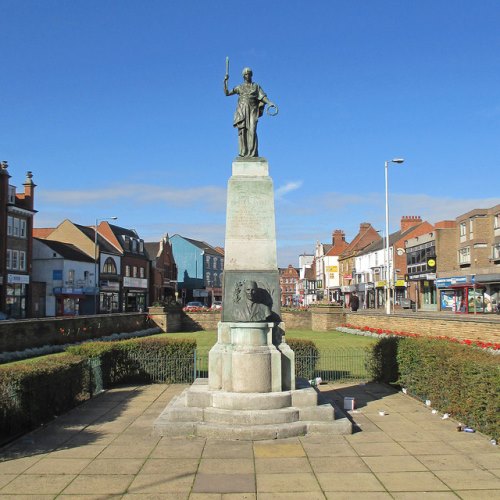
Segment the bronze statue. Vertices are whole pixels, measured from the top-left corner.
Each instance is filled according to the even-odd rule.
[[[269,100],[260,85],[252,81],[253,74],[251,68],[244,68],[242,73],[244,82],[229,91],[227,85],[229,77],[229,59],[226,57],[226,74],[224,80],[224,91],[226,96],[230,96],[235,94],[239,95],[237,107],[234,115],[233,126],[238,129],[239,152],[239,156],[245,158],[258,157],[258,140],[256,130],[259,117],[261,117],[267,104],[268,106],[267,113],[273,116],[277,114],[278,110],[277,106]],[[269,109],[275,109],[272,114]]]

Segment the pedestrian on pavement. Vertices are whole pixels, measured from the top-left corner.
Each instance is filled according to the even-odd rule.
[[[351,310],[352,312],[356,312],[358,310],[359,306],[359,299],[356,293],[353,292],[350,302]]]

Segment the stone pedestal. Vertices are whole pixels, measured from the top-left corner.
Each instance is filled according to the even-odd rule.
[[[209,353],[209,389],[247,393],[261,393],[295,389],[294,358],[294,353],[285,342],[281,341],[276,347],[273,343],[273,331],[276,327],[274,323],[240,323],[220,322],[218,330],[218,340]]]
[[[273,186],[266,159],[260,158],[234,161],[228,185],[222,320],[218,326],[218,340],[209,353],[209,379],[198,379],[192,386],[170,402],[154,424],[154,432],[161,435],[194,435],[224,439],[272,439],[303,435],[310,432],[344,434],[352,432],[352,425],[346,417],[336,421],[334,408],[330,404],[318,405],[318,393],[306,381],[300,389],[296,389],[294,353],[285,342],[285,327],[280,316],[280,285],[277,265]]]

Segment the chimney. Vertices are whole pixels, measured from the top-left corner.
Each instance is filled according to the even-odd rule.
[[[345,233],[343,230],[337,229],[332,233],[332,245],[335,246],[339,246],[341,242],[345,242]]]
[[[361,223],[360,224],[360,232],[365,231],[363,230],[368,230],[371,226],[371,224],[367,222],[363,222]]]
[[[400,228],[401,232],[404,232],[411,228],[423,222],[420,216],[402,216],[401,219]]]
[[[23,185],[24,187],[24,198],[26,202],[27,206],[30,210],[34,210],[34,191],[36,186],[32,179],[33,175],[31,171],[28,171],[26,175],[26,179]]]

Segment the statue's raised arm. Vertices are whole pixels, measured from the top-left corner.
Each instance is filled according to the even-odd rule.
[[[239,152],[239,156],[243,158],[258,157],[258,140],[256,131],[258,120],[262,115],[267,104],[268,108],[268,113],[273,116],[277,114],[278,110],[277,106],[271,101],[267,97],[261,86],[252,81],[253,74],[250,68],[244,68],[242,72],[243,78],[243,83],[235,87],[231,90],[228,90],[229,71],[229,61],[226,57],[226,74],[224,78],[224,92],[227,97],[236,94],[239,96],[236,110],[234,115],[233,126],[238,129]],[[275,109],[272,114],[269,110],[271,109]]]

